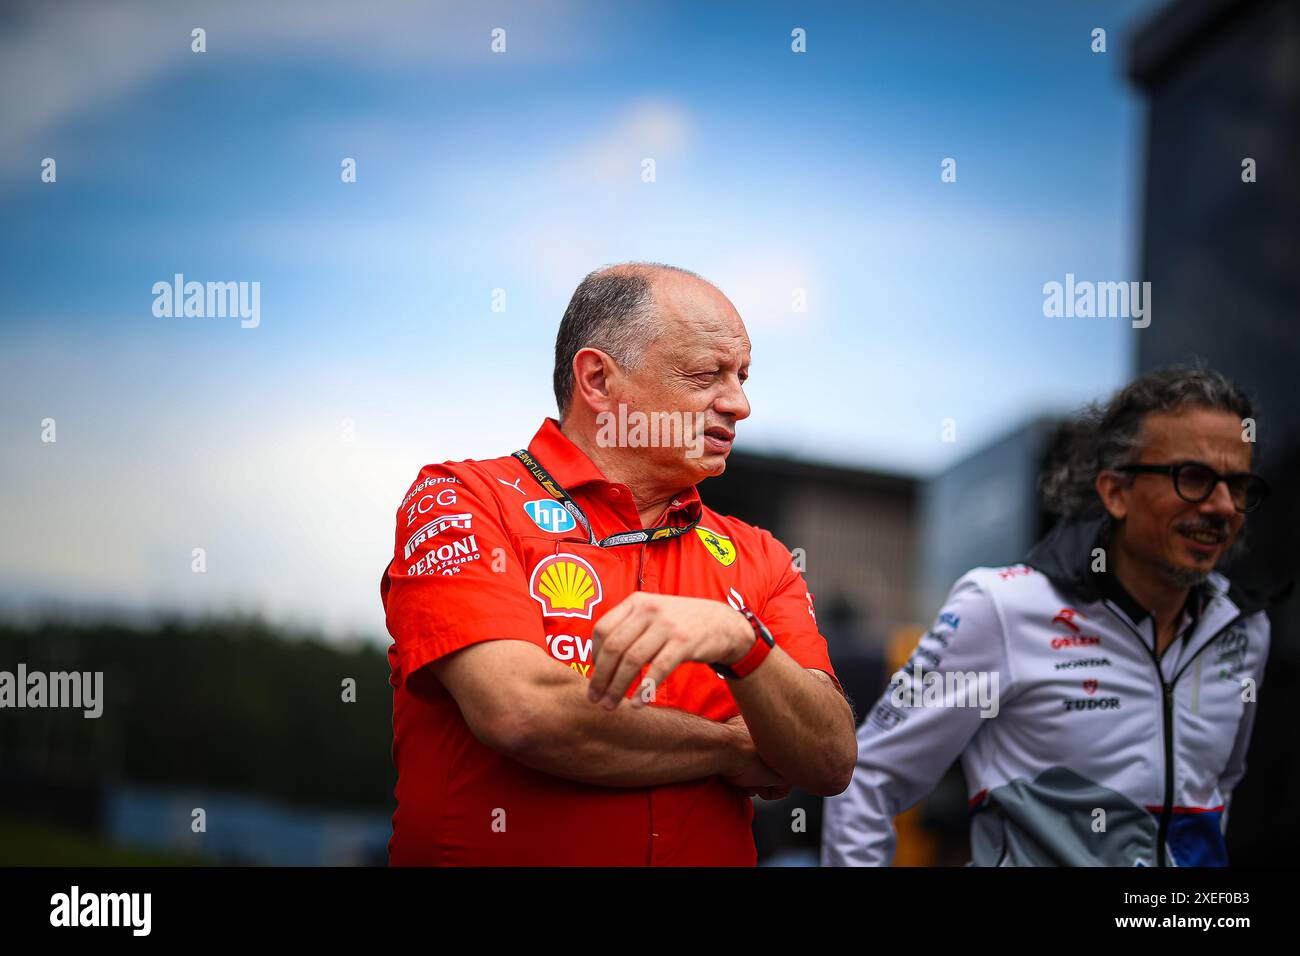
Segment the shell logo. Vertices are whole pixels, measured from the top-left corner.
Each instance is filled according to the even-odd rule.
[[[591,618],[593,609],[603,599],[603,589],[597,573],[587,561],[572,554],[553,554],[545,558],[534,567],[530,582],[530,594],[541,604],[544,616]]]

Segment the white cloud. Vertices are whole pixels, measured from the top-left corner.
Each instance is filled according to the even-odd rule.
[[[633,102],[615,122],[572,150],[561,155],[553,164],[553,174],[556,179],[579,183],[585,188],[629,189],[641,185],[642,161],[647,158],[655,159],[656,166],[682,157],[689,149],[692,133],[692,123],[684,108],[667,99],[645,99]]]

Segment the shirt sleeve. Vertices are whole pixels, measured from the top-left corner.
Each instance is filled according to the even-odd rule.
[[[517,639],[533,642],[546,649],[540,608],[530,599],[525,575],[496,501],[483,480],[470,469],[433,464],[423,469],[397,512],[394,554],[380,585],[389,633],[394,639],[399,669],[397,679],[402,681],[427,664],[472,644],[493,639]]]
[[[843,693],[830,661],[826,640],[818,630],[812,596],[801,572],[795,568],[792,554],[769,533],[760,529],[764,548],[764,555],[775,575],[775,585],[762,606],[754,611],[772,635],[776,644],[802,666],[823,671],[831,677],[838,689]]]
[[[891,678],[891,684],[867,716],[858,730],[858,761],[850,786],[840,795],[827,798],[824,804],[822,862],[825,866],[883,866],[892,863],[896,837],[892,819],[928,794],[982,726],[982,711],[975,700],[957,699],[954,692],[966,694],[945,676],[949,673],[997,674],[1003,692],[1009,685],[1004,637],[996,605],[969,573],[955,584],[932,628],[922,637],[908,663]],[[914,678],[917,671],[943,675],[944,697],[942,701],[927,702]]]

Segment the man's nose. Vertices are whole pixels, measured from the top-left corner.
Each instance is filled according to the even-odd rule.
[[[1236,512],[1236,507],[1226,482],[1219,481],[1215,486],[1210,496],[1200,503],[1199,510],[1201,514],[1208,516],[1219,516],[1225,518],[1231,518]]]
[[[750,413],[750,405],[738,377],[732,375],[722,393],[715,399],[714,408],[719,414],[729,416],[738,421],[747,418]]]

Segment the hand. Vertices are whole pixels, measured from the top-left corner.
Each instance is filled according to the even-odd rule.
[[[733,728],[737,735],[738,760],[736,770],[722,775],[728,782],[746,791],[747,796],[770,800],[782,798],[790,793],[791,787],[759,757],[743,717],[739,715],[724,722],[725,726]]]
[[[751,648],[756,637],[746,618],[726,603],[698,598],[634,592],[603,616],[594,628],[595,660],[589,683],[588,696],[590,701],[602,701],[605,708],[613,710],[626,695],[629,687],[644,666],[650,665],[645,675],[654,689],[680,664],[689,661],[730,664],[740,660]],[[633,708],[643,706],[646,702],[639,693],[631,699]]]

